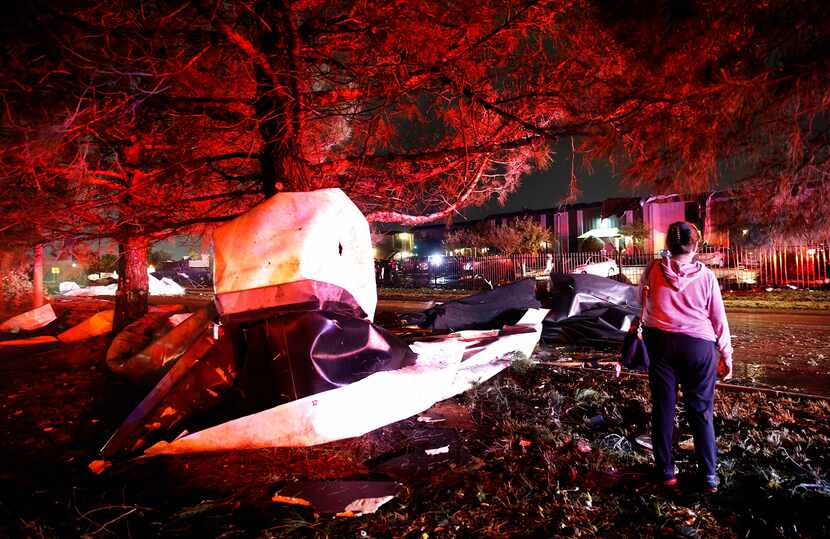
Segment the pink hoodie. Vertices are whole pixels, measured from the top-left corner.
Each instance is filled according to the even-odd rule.
[[[717,347],[724,358],[731,358],[733,352],[729,327],[718,282],[713,272],[700,262],[682,263],[665,256],[661,261],[655,261],[646,268],[641,281],[641,290],[646,283],[649,287],[643,318],[644,326],[671,332],[683,334],[717,343]]]

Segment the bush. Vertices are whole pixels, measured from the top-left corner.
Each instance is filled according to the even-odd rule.
[[[17,270],[8,270],[0,273],[0,311],[7,313],[19,311],[24,308],[31,302],[33,294],[33,286],[25,272]]]

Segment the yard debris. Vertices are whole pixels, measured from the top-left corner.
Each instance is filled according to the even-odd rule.
[[[468,297],[444,303],[431,308],[421,313],[414,313],[401,316],[402,322],[437,331],[446,330],[453,331],[497,328],[507,324],[515,324],[528,309],[542,307],[535,296],[536,290],[536,280],[528,278]]]
[[[140,353],[123,362],[124,354],[110,360],[111,367],[139,381],[171,368],[102,450],[105,455],[132,453],[161,438],[144,453],[148,455],[314,445],[357,436],[424,411],[437,402],[468,389],[505,369],[513,359],[529,357],[537,344],[546,310],[525,308],[507,318],[495,312],[497,320],[507,319],[516,325],[497,325],[485,330],[456,332],[410,343],[371,323],[377,300],[368,223],[356,207],[339,189],[329,189],[307,193],[280,193],[214,232],[216,305],[218,317],[201,314],[189,318]],[[171,440],[172,430],[215,403],[228,401],[233,419]],[[222,380],[204,378],[204,372],[223,372]],[[169,367],[165,362],[184,354]]]
[[[424,415],[417,416],[417,421],[429,424],[438,423],[440,428],[451,428],[461,430],[474,430],[476,426],[471,417],[467,408],[453,401],[443,401],[437,403],[424,412]]]
[[[510,356],[516,352],[528,358],[538,341],[545,310],[529,310],[517,326],[503,328],[503,334],[496,338],[488,336],[478,341],[460,342],[457,336],[449,335],[440,341],[412,343],[412,351],[419,355],[414,365],[395,370],[377,372],[348,385],[292,401],[194,433],[170,443],[160,442],[146,451],[148,455],[277,447],[309,446],[362,435],[372,430],[425,411],[435,403],[464,391],[496,375],[510,364]]]
[[[651,437],[648,435],[640,435],[635,438],[635,443],[642,448],[649,451],[653,451],[653,446],[651,441]]]
[[[549,297],[551,312],[545,320],[542,338],[545,342],[605,347],[612,345],[621,345],[624,337],[640,310],[637,287],[611,279],[588,274],[561,274],[553,273],[551,277],[551,289]]]
[[[96,285],[85,287],[80,287],[75,283],[71,283],[64,287],[66,289],[60,291],[62,296],[69,297],[110,296],[115,296],[119,284],[115,283],[111,283],[107,285]],[[171,279],[166,277],[160,279],[155,277],[148,270],[148,285],[149,295],[154,296],[176,296],[183,295],[187,292],[183,287]]]
[[[79,324],[61,333],[57,337],[59,341],[66,342],[75,342],[106,334],[111,332],[114,314],[114,310],[110,309],[97,313]]]
[[[178,314],[174,314],[169,316],[168,321],[171,327],[176,327],[189,318],[194,314],[192,313],[180,313]]]
[[[652,456],[635,445],[634,435],[649,430],[648,384],[644,378],[595,376],[585,371],[517,360],[489,381],[422,411],[424,417],[448,419],[439,423],[419,422],[415,416],[355,438],[313,448],[239,451],[160,459],[137,459],[97,477],[87,470],[88,461],[77,453],[97,443],[99,425],[109,425],[113,418],[99,407],[89,410],[88,403],[112,377],[100,370],[80,372],[69,365],[48,373],[58,382],[44,386],[42,366],[60,366],[58,350],[34,357],[32,367],[10,393],[7,424],[15,442],[8,455],[45,466],[49,474],[32,473],[32,465],[8,469],[12,507],[25,508],[33,493],[52,488],[56,481],[77,488],[49,490],[56,513],[39,513],[40,522],[67,535],[94,531],[122,506],[141,509],[107,528],[119,536],[197,535],[206,529],[228,530],[235,534],[316,535],[334,537],[436,536],[473,537],[488,529],[503,537],[690,535],[692,529],[701,537],[763,536],[776,529],[791,537],[827,537],[830,526],[827,487],[830,405],[826,402],[786,396],[772,398],[760,393],[716,392],[715,425],[718,434],[720,494],[703,498],[696,494],[693,465],[678,457],[680,490],[669,492],[651,481]],[[329,518],[318,515],[355,515],[363,510],[344,502],[326,514],[307,496],[286,487],[325,478],[327,482],[377,479],[401,483],[399,493],[376,512],[356,518]],[[47,421],[61,429],[44,436],[41,410],[66,410]],[[67,515],[65,507],[77,507],[81,514],[98,511],[95,525]],[[678,440],[690,437],[683,405],[678,410]],[[584,420],[601,414],[607,420],[602,429],[594,429]],[[273,495],[308,505],[267,504]],[[573,440],[585,439],[593,451],[579,454]],[[449,445],[449,453],[430,456],[423,450]],[[563,349],[561,353],[581,360],[579,349]],[[169,431],[174,435],[192,425],[180,422]],[[170,418],[167,402],[157,415]],[[357,498],[375,498],[375,493],[358,493]],[[90,380],[87,391],[73,390]],[[101,418],[98,425],[89,424],[89,417]],[[60,441],[65,429],[73,437]],[[532,443],[523,452],[521,439]],[[468,420],[470,427],[454,426]]]
[[[376,512],[379,507],[391,500],[401,491],[401,485],[393,482],[369,481],[305,481],[287,485],[279,490],[271,499],[275,502],[314,507],[315,511],[322,514],[342,516],[358,516]]]
[[[60,294],[65,294],[65,293],[73,290],[77,290],[81,288],[76,282],[72,281],[64,281],[59,283],[58,290]]]
[[[237,384],[244,393],[245,408],[252,411],[260,411],[286,402],[340,388],[359,381],[369,375],[383,371],[398,370],[415,364],[416,356],[404,341],[366,320],[359,318],[343,309],[325,311],[303,311],[247,322],[245,333],[245,349],[236,357],[241,366]]]
[[[112,463],[106,460],[99,459],[91,462],[88,467],[93,474],[99,475],[104,472],[107,468],[111,467]]]
[[[685,451],[694,451],[694,438],[690,437],[678,443],[678,447],[681,449]]]
[[[43,305],[12,317],[4,321],[0,326],[0,333],[16,333],[22,331],[31,331],[42,328],[56,320],[56,316],[51,304],[47,303]]]
[[[101,450],[101,454],[107,458],[137,451],[143,447],[147,441],[152,441],[163,433],[168,432],[192,415],[209,410],[220,404],[224,393],[232,386],[237,367],[233,356],[232,343],[221,335],[217,341],[212,338],[212,328],[203,327],[196,335],[191,344],[154,388],[119,427]]]
[[[157,383],[161,377],[193,343],[207,325],[210,318],[210,310],[206,308],[186,315],[185,321],[166,332],[167,322],[170,316],[171,308],[156,309],[126,328],[114,339],[107,352],[106,361],[107,365],[113,373],[120,375],[139,385],[151,385]],[[146,342],[148,333],[157,337],[150,343]],[[178,310],[180,306],[173,306],[173,311]]]
[[[108,285],[96,285],[84,287],[70,288],[61,294],[62,296],[69,297],[107,296],[115,296],[117,289],[117,283],[112,283]]]
[[[590,444],[587,440],[581,438],[576,440],[575,441],[575,448],[578,453],[589,453],[593,450]]]
[[[45,335],[43,336],[37,336],[21,339],[16,339],[0,341],[0,347],[29,346],[41,344],[58,342],[58,339],[52,336]]]

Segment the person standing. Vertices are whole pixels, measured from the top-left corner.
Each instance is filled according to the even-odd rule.
[[[643,338],[650,357],[649,382],[652,398],[652,442],[656,471],[666,486],[677,485],[672,449],[677,387],[682,389],[687,418],[692,431],[699,473],[706,492],[716,492],[719,482],[716,469],[717,454],[713,422],[713,400],[717,373],[729,380],[732,375],[732,349],[730,333],[719,285],[714,273],[702,263],[694,261],[701,235],[693,224],[681,221],[669,225],[666,240],[667,253],[646,268],[640,285],[644,293]]]

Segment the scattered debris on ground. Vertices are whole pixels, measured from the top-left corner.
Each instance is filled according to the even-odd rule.
[[[0,531],[4,536],[110,534],[118,536],[332,536],[336,537],[433,536],[547,537],[584,535],[718,537],[754,536],[821,537],[830,533],[830,493],[827,482],[830,463],[830,405],[826,402],[786,398],[772,399],[764,394],[719,392],[715,410],[723,485],[717,495],[700,495],[693,480],[687,427],[680,428],[677,447],[681,486],[677,492],[666,492],[649,480],[650,452],[639,444],[649,432],[649,406],[646,382],[633,378],[613,379],[608,373],[518,362],[492,380],[417,415],[356,438],[308,448],[286,448],[158,457],[116,464],[96,476],[87,467],[98,449],[142,394],[109,372],[104,365],[105,341],[100,337],[88,340],[82,350],[52,350],[8,356],[2,364],[0,422],[6,437],[0,456],[8,464],[0,476],[4,511]],[[387,481],[401,484],[399,492],[373,513],[344,520],[314,508],[272,502],[275,494],[287,495],[286,486],[307,481]],[[579,352],[562,348],[550,362],[579,356]],[[30,368],[25,370],[13,367],[24,356]],[[430,455],[425,451],[446,447],[448,451]]]

